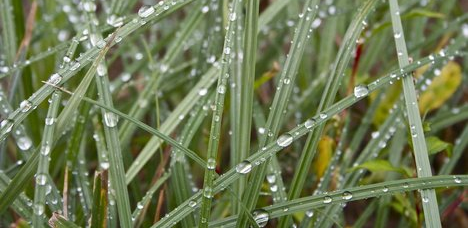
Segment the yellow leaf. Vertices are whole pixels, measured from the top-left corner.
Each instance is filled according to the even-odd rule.
[[[432,82],[428,87],[426,91],[421,94],[419,100],[419,108],[422,114],[427,112],[438,108],[448,100],[458,88],[461,82],[461,67],[457,63],[453,61],[449,61],[442,69],[440,75],[435,77]]]
[[[333,152],[334,148],[334,140],[331,138],[327,136],[323,136],[320,140],[318,146],[318,155],[314,163],[314,171],[318,178],[322,177],[329,164],[332,157]]]

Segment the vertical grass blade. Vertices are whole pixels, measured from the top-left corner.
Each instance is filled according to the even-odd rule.
[[[419,111],[415,88],[413,83],[413,79],[411,74],[402,79],[403,81],[403,88],[411,138],[413,143],[414,154],[418,177],[428,177],[432,176],[431,166],[428,155],[426,143]],[[408,56],[405,39],[403,28],[400,17],[400,11],[397,0],[390,0],[389,3],[397,54],[399,64],[401,68],[405,67],[410,64]],[[427,227],[441,227],[440,217],[435,190],[431,189],[421,190],[421,196],[424,212],[425,222]]]
[[[33,227],[43,227],[43,217],[45,213],[45,207],[46,195],[51,193],[46,191],[51,191],[51,186],[49,183],[49,163],[51,147],[53,143],[54,131],[56,126],[55,124],[56,118],[61,100],[61,92],[57,92],[52,94],[51,101],[48,113],[45,121],[44,136],[41,145],[39,160],[38,166],[35,179],[36,183],[34,198],[34,206]]]

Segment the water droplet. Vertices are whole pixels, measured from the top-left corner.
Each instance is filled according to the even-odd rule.
[[[111,112],[105,112],[104,117],[104,121],[106,126],[109,127],[115,127],[117,125],[118,121],[118,116]]]
[[[155,11],[154,7],[150,6],[145,6],[147,5],[143,6],[138,10],[138,14],[141,18],[145,18],[149,16],[155,12]]]
[[[3,120],[0,124],[0,127],[3,129],[6,129],[4,130],[6,134],[7,133],[8,133],[12,130],[13,124],[13,122],[7,119]]]
[[[417,133],[415,125],[411,125],[410,128],[411,135],[413,138],[417,137]]]
[[[209,187],[205,187],[207,188],[204,188],[203,192],[203,196],[207,198],[211,198],[213,197],[213,193],[211,188]]]
[[[252,168],[252,166],[250,162],[251,161],[245,160],[243,161],[236,166],[236,172],[240,173],[241,174],[246,174],[250,172]]]
[[[209,11],[209,7],[207,6],[203,6],[201,10],[203,14],[204,13],[207,13]]]
[[[55,73],[56,74],[52,74],[48,80],[47,82],[50,84],[55,85],[59,84],[61,82],[62,78],[59,74]]]
[[[406,181],[403,185],[403,188],[408,188],[409,186],[409,185]]]
[[[217,92],[221,94],[224,94],[226,91],[226,87],[223,85],[219,85],[217,89]]]
[[[316,120],[312,118],[308,120],[304,123],[304,127],[308,129],[312,128],[316,121],[314,121]]]
[[[252,216],[259,227],[265,227],[267,224],[269,219],[269,215],[267,211],[263,209],[257,209],[252,212]]]
[[[305,215],[310,218],[313,217],[314,213],[312,210],[309,210],[305,212]]]
[[[385,193],[389,191],[389,188],[385,186],[383,186],[385,187],[381,190]]]
[[[283,134],[285,135],[281,135],[276,141],[278,145],[282,147],[286,147],[290,145],[293,141],[293,137],[289,134]]]
[[[47,180],[47,176],[44,174],[37,174],[35,180],[37,185],[41,185],[42,186],[46,184]]]
[[[34,212],[35,214],[40,216],[43,215],[45,208],[44,210],[44,205],[42,204],[35,204],[34,207]]]
[[[97,75],[102,76],[104,76],[105,75],[107,70],[105,65],[104,64],[100,64],[97,66],[96,73],[97,71]]]
[[[110,163],[106,161],[104,161],[100,163],[100,167],[105,170],[109,169],[110,165]]]
[[[230,47],[226,47],[224,50],[224,53],[227,55],[229,55],[231,51],[231,48]]]
[[[342,197],[344,200],[348,200],[352,199],[353,196],[351,192],[347,191],[345,191],[344,193],[343,191]]]
[[[321,119],[325,119],[329,116],[327,114],[323,113],[319,114],[319,116]]]
[[[462,32],[464,37],[467,38],[468,38],[468,24],[463,24],[462,27]]]
[[[216,168],[216,160],[213,158],[209,158],[207,161],[207,169],[208,169],[212,170]]]
[[[285,78],[283,81],[283,83],[287,85],[288,84],[290,84],[291,79],[289,78]]]
[[[84,2],[83,3],[83,9],[87,12],[94,12],[96,10],[96,6],[94,2],[92,1],[86,1]]]
[[[51,149],[49,145],[43,145],[41,148],[41,149],[40,153],[44,156],[50,155],[49,154]]]
[[[369,93],[368,88],[366,85],[357,85],[354,89],[354,95],[358,98],[366,96]]]
[[[258,128],[258,133],[260,134],[264,134],[265,132],[265,128],[261,127]]]
[[[139,210],[143,209],[144,206],[139,202],[137,205],[137,207]]]
[[[332,198],[329,196],[325,196],[323,199],[323,203],[328,204],[332,202]]]
[[[45,120],[45,125],[49,125],[49,126],[54,124],[56,119],[52,117],[47,117]]]
[[[236,19],[236,13],[234,12],[232,12],[229,17],[230,22],[231,21],[235,21]]]
[[[455,183],[460,184],[462,181],[459,177],[455,177],[454,180]]]
[[[107,24],[108,24],[114,27],[119,27],[123,25],[123,19],[124,19],[123,17],[119,17],[116,15],[110,15],[106,20]]]
[[[394,38],[398,39],[402,37],[402,33],[398,32],[395,32],[394,34]]]
[[[429,198],[424,196],[423,198],[422,196],[422,202],[424,203],[428,203],[429,202]]]
[[[193,207],[192,208],[196,206],[198,204],[194,201],[189,201],[189,204],[188,202],[189,207]]]
[[[30,138],[25,136],[23,136],[17,139],[17,144],[20,149],[24,151],[25,150],[27,150],[31,148],[32,144],[32,142]]]
[[[274,174],[268,174],[266,177],[266,178],[268,182],[268,183],[272,184],[276,182],[276,175]]]
[[[20,104],[21,113],[22,112],[28,112],[32,107],[32,106],[31,102],[27,100],[23,100]]]
[[[73,61],[70,65],[70,70],[72,71],[76,70],[80,67],[80,63],[75,61]]]
[[[273,185],[271,185],[270,188],[271,192],[277,192],[278,188],[279,187],[275,184]]]

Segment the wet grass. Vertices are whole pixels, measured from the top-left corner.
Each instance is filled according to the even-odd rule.
[[[468,6],[460,1],[354,1],[336,0],[216,1],[212,0],[120,1],[83,1],[78,4],[67,0],[21,4],[11,0],[0,0],[1,11],[0,98],[0,225],[76,227],[303,227],[362,226],[385,227],[389,224],[407,227],[463,226],[458,221],[465,218],[464,189],[468,182],[464,151],[468,145],[467,68]]]

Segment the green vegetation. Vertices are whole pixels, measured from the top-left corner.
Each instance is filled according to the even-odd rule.
[[[468,176],[466,167],[468,139],[468,51],[468,4],[463,1],[410,0],[406,1],[286,0],[192,0],[28,1],[0,0],[0,203],[0,227],[216,227],[443,227],[463,227],[468,207],[465,201]]]

